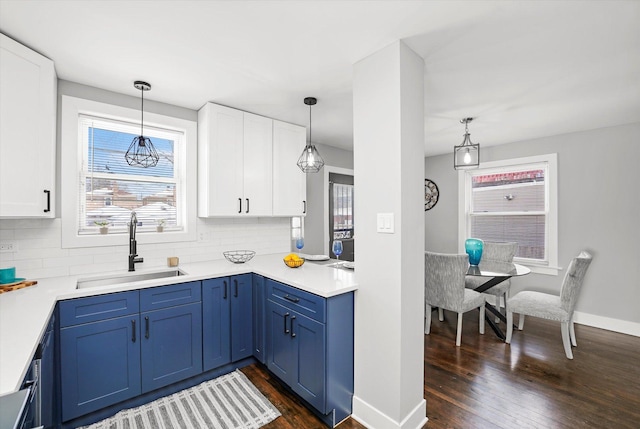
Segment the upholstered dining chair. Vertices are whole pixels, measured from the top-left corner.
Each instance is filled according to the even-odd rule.
[[[567,359],[573,359],[571,346],[577,346],[573,320],[574,310],[586,272],[592,260],[592,256],[587,251],[582,251],[578,256],[572,259],[563,280],[559,296],[535,291],[523,291],[516,294],[508,300],[506,344],[511,342],[513,327],[513,313],[520,314],[518,327],[521,331],[524,326],[524,315],[560,321],[562,338]]]
[[[491,242],[485,241],[481,261],[486,261],[505,262],[512,263],[518,248],[518,242]],[[506,314],[507,302],[511,284],[511,280],[507,279],[484,292],[485,294],[495,296],[496,304],[496,309],[500,312],[500,307],[501,297],[504,297],[505,309]],[[465,283],[466,287],[474,289],[488,280],[485,278],[474,276],[466,276]],[[496,322],[499,322],[499,318],[496,318]]]
[[[463,313],[478,308],[480,309],[479,324],[479,333],[484,334],[485,299],[483,295],[470,289],[465,288],[465,276],[468,266],[468,255],[462,255],[434,253],[425,251],[425,334],[430,334],[432,306],[458,313],[457,323],[456,346],[460,346],[461,340]],[[439,312],[439,321],[443,320],[443,313]]]

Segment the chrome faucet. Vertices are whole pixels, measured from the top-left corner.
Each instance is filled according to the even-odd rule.
[[[143,257],[138,257],[137,252],[137,244],[136,239],[137,217],[135,211],[132,211],[129,226],[129,248],[128,267],[128,271],[135,271],[135,263],[143,263]]]

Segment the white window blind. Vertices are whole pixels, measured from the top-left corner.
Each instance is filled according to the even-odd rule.
[[[354,189],[353,185],[333,183],[333,239],[346,239],[353,238],[354,234],[353,213],[353,195]]]
[[[533,260],[539,262],[548,261],[548,225],[549,206],[548,201],[547,166],[544,162],[539,164],[523,165],[492,170],[477,170],[471,173],[469,215],[469,236],[497,242],[514,241],[518,243],[517,258]]]
[[[98,227],[96,222],[107,222],[111,232],[126,231],[133,209],[138,219],[138,232],[155,230],[156,225],[163,224],[167,230],[183,230],[184,224],[179,205],[182,200],[179,195],[182,191],[180,165],[178,161],[184,141],[184,134],[174,130],[169,130],[145,126],[144,135],[150,138],[160,157],[157,166],[147,168],[128,165],[124,156],[131,142],[140,132],[140,125],[87,115],[79,115],[79,130],[82,149],[79,186],[79,212],[77,229],[79,234],[95,234]]]

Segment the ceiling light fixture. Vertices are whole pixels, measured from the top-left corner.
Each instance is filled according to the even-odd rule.
[[[304,99],[304,103],[309,106],[309,140],[298,160],[297,164],[302,171],[306,173],[316,173],[320,171],[324,165],[324,161],[315,147],[312,143],[311,136],[311,106],[317,104],[317,99],[313,97],[308,97]]]
[[[465,124],[465,130],[464,139],[461,145],[457,146],[454,146],[454,169],[470,169],[479,167],[480,151],[480,144],[473,144],[470,139],[470,135],[468,129],[468,123],[475,119],[470,117],[468,118],[463,118],[460,122]]]
[[[134,166],[140,166],[145,168],[150,167],[155,167],[159,160],[159,156],[150,139],[143,136],[144,99],[144,91],[148,91],[152,88],[150,84],[142,81],[134,81],[134,88],[141,90],[141,131],[140,136],[134,138],[131,143],[125,155],[125,158],[128,164]]]

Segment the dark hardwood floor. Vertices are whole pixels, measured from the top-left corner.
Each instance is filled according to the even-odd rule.
[[[478,333],[477,313],[471,312],[464,316],[461,348],[455,346],[455,314],[446,312],[446,320],[440,323],[434,314],[431,335],[424,335],[425,365],[424,395],[427,401],[427,429],[450,428],[539,428],[550,429],[571,428],[640,429],[640,338],[576,324],[577,347],[573,349],[574,359],[569,361],[565,356],[558,323],[530,317],[526,319],[524,331],[514,331],[511,345],[500,342],[487,325],[485,336]],[[252,365],[242,370],[281,412],[283,416],[264,427],[268,429],[318,429],[326,427],[261,366]],[[339,425],[341,429],[364,428],[351,418]]]

